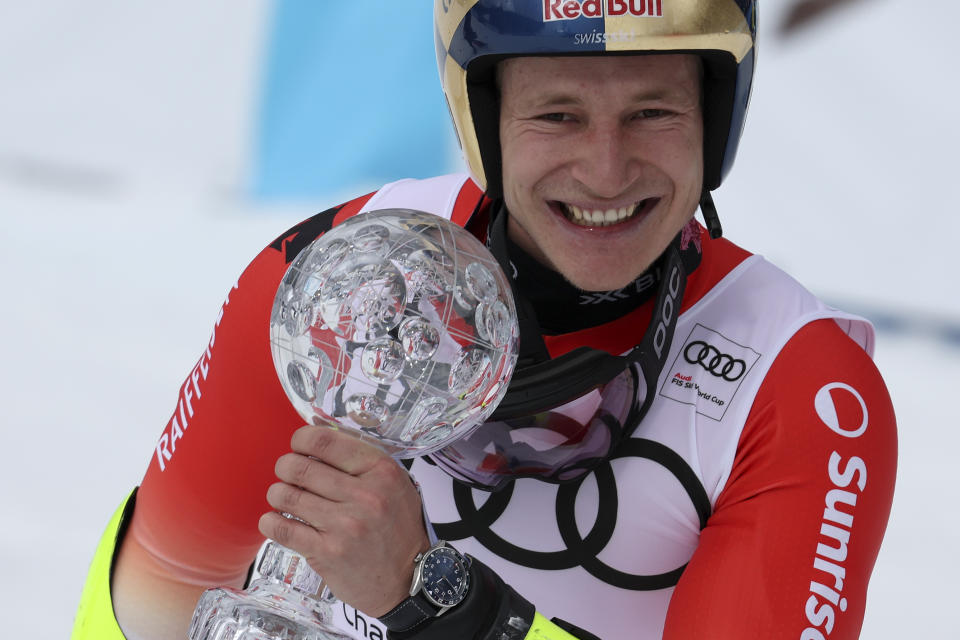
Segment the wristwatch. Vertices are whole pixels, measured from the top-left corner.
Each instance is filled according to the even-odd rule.
[[[379,619],[390,631],[400,632],[409,630],[434,617],[439,616],[465,599],[470,587],[470,558],[459,553],[455,548],[441,540],[425,552],[418,554],[414,560],[415,566],[409,597]]]

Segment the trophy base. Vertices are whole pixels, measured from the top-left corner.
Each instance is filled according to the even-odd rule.
[[[331,625],[331,608],[329,604],[298,593],[280,584],[254,585],[246,591],[225,587],[208,590],[202,596],[195,611],[188,634],[189,640],[352,640],[348,636]]]

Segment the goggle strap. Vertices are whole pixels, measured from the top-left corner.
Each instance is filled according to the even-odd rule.
[[[625,358],[584,347],[579,348],[551,360],[534,365],[516,369],[503,399],[491,416],[490,420],[504,420],[537,413],[543,410],[562,405],[594,388],[604,385],[623,371],[628,362]]]
[[[670,350],[685,290],[687,275],[685,267],[680,256],[679,236],[669,246],[662,258],[660,283],[653,314],[650,324],[641,342],[628,356],[639,364],[646,389],[646,393],[636,421],[637,425],[646,414],[656,394],[656,387]]]

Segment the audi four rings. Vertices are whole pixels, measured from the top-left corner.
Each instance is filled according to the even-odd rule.
[[[737,380],[743,376],[746,370],[746,363],[742,360],[720,351],[715,347],[703,341],[698,340],[688,344],[683,353],[684,359],[691,364],[698,364],[708,372],[715,376],[731,382]]]

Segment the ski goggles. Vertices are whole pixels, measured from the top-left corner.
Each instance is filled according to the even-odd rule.
[[[516,369],[505,397],[489,419],[466,437],[430,455],[430,459],[458,481],[480,489],[496,491],[515,479],[527,477],[558,483],[572,482],[580,479],[611,456],[623,440],[629,438],[648,410],[656,393],[656,386],[669,351],[686,282],[686,274],[679,252],[679,241],[674,241],[660,259],[660,283],[651,323],[640,343],[625,355],[618,356],[587,347],[581,347],[559,357]],[[534,329],[521,313],[521,350],[525,335]]]

